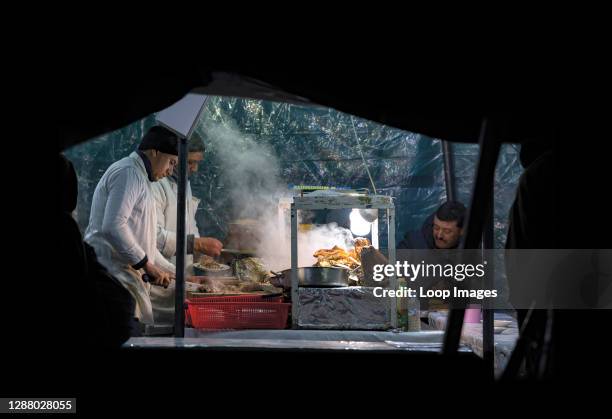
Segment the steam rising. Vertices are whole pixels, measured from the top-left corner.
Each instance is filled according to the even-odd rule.
[[[291,180],[281,180],[279,160],[273,149],[261,139],[241,133],[238,127],[232,121],[223,123],[208,122],[204,128],[211,147],[215,152],[220,168],[220,173],[231,202],[231,208],[228,209],[233,219],[257,219],[257,231],[260,238],[259,242],[252,244],[258,254],[264,261],[268,269],[277,271],[290,268],[291,264],[290,233],[290,214],[288,209],[279,215],[279,198],[293,196],[286,186]],[[339,227],[333,223],[328,225],[319,226],[307,231],[300,231],[298,235],[298,266],[311,266],[316,260],[312,255],[317,249],[330,248],[336,245],[347,249],[353,246],[352,235],[349,230]]]

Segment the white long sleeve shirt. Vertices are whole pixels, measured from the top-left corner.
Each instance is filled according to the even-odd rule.
[[[152,315],[150,307],[149,290],[150,286],[135,278],[131,267],[142,261],[146,255],[150,262],[169,272],[174,272],[174,266],[163,257],[157,248],[157,219],[154,199],[151,187],[153,183],[149,180],[143,159],[134,151],[128,156],[112,164],[106,171],[100,180],[94,192],[89,223],[85,233],[85,241],[94,247],[102,264],[126,286],[134,296],[145,323],[152,322]]]
[[[157,220],[157,245],[162,255],[169,259],[175,256],[176,249],[177,216],[178,184],[169,178],[164,178],[152,185],[153,196],[156,202]],[[200,200],[192,196],[190,184],[188,181],[186,191],[186,234],[196,237],[200,237],[195,218],[198,205]]]

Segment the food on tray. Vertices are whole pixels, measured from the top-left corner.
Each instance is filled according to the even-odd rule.
[[[314,266],[325,267],[341,267],[353,270],[361,266],[361,262],[360,255],[363,248],[370,245],[369,241],[364,238],[357,238],[354,243],[356,247],[348,251],[338,246],[335,246],[330,249],[319,249],[312,255],[318,259]]]
[[[282,292],[282,289],[273,286],[269,284],[255,282],[253,281],[219,281],[211,280],[205,282],[197,288],[197,292],[204,293],[226,294],[245,293],[251,293],[255,292],[262,293],[277,293]]]
[[[370,242],[365,238],[356,238],[354,242],[354,246],[355,246],[353,250],[355,252],[357,260],[361,261],[361,250],[365,247],[366,247],[370,246]]]
[[[261,258],[249,257],[248,258],[236,259],[234,262],[234,270],[238,278],[243,281],[252,281],[261,283],[268,282],[269,277],[271,276],[269,270],[266,269]]]
[[[263,291],[262,285],[260,283],[249,281],[245,282],[243,282],[240,286],[240,291],[243,292],[254,292]]]
[[[220,271],[222,270],[226,270],[230,267],[229,266],[216,262],[212,257],[205,255],[201,258],[200,262],[193,265],[200,269],[211,270],[216,270]]]

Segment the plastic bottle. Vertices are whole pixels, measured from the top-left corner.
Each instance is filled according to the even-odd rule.
[[[406,298],[407,302],[408,320],[408,331],[421,331],[420,306],[420,300],[416,297],[411,298]]]

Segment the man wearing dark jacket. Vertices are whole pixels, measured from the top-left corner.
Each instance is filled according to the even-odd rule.
[[[458,248],[462,237],[466,208],[462,203],[454,201],[448,201],[440,206],[436,212],[428,217],[424,222],[420,230],[410,231],[406,234],[403,240],[398,244],[397,249],[411,249],[415,250],[422,249],[454,249]],[[448,284],[443,280],[435,280],[432,278],[427,281],[418,281],[414,283],[426,289],[447,289]],[[429,299],[420,299],[421,310],[448,308],[446,304],[440,300],[431,298]],[[442,263],[451,263],[452,261],[447,259],[448,255],[435,251],[436,255],[431,254],[429,257],[434,257]],[[408,257],[406,252],[398,252],[398,261]]]
[[[398,249],[453,249],[458,248],[463,234],[463,227],[466,210],[465,206],[461,203],[456,201],[448,201],[439,207],[437,211],[426,219],[421,229],[407,232],[403,240],[397,246]]]

